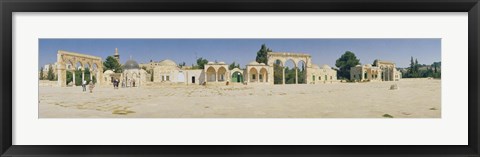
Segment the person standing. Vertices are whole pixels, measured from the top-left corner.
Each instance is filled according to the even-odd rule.
[[[85,80],[84,79],[82,83],[83,91],[84,92],[86,92],[86,87],[87,81]]]
[[[93,82],[92,80],[89,84],[89,89],[91,94],[92,92],[94,87],[95,87],[93,83]]]

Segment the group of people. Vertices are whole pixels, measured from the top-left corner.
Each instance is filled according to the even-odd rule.
[[[94,81],[90,81],[88,85],[89,85],[90,94],[91,93],[92,93],[95,86],[93,82]],[[87,81],[85,80],[83,80],[82,84],[83,92],[86,92]]]
[[[127,80],[126,82],[124,78],[122,81],[118,80],[120,79],[113,79],[112,84],[113,82],[114,89],[118,89],[120,82],[121,82],[122,86],[122,88],[129,87],[136,87],[135,83],[135,79],[128,79],[128,84],[126,84]]]

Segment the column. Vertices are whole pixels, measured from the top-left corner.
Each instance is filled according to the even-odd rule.
[[[298,84],[298,69],[299,68],[295,67],[295,76],[296,80],[295,78],[295,84]]]
[[[83,85],[84,77],[84,70],[82,70],[82,83]]]
[[[285,69],[286,68],[282,67],[283,74],[282,75],[282,84],[285,84]]]
[[[72,82],[73,86],[76,86],[75,81],[75,71],[72,71],[73,79],[73,84]]]
[[[90,80],[93,81],[93,74],[91,70],[90,75]]]

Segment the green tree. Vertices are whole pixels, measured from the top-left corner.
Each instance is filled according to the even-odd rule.
[[[229,66],[229,70],[231,70],[235,68],[239,68],[240,70],[240,65],[235,63],[235,62],[231,63]]]
[[[49,65],[49,68],[47,74],[47,79],[51,81],[53,81],[55,78],[55,74],[54,76],[52,65]]]
[[[75,78],[76,78],[74,83],[75,83],[76,86],[78,86],[82,85],[82,70],[80,69],[76,69],[75,72]]]
[[[267,48],[265,44],[262,44],[260,49],[257,53],[256,60],[256,62],[260,63],[264,63],[266,64],[268,63],[268,59],[267,56],[268,52],[272,52],[272,50],[268,48]]]
[[[274,64],[274,84],[282,84],[282,81],[283,77],[282,79],[283,72],[282,68],[279,64],[275,63],[277,64]]]
[[[39,79],[42,80],[44,79],[44,75],[43,77],[44,73],[43,74],[44,69],[43,66],[40,70],[40,74]]]
[[[118,62],[114,57],[110,56],[108,56],[103,63],[104,71],[109,70],[111,70],[117,73],[121,73],[123,70],[121,64],[119,63]]]
[[[67,86],[69,83],[73,81],[73,76],[72,72],[68,71],[66,73],[66,82]]]
[[[338,77],[344,79],[349,79],[350,77],[350,68],[360,64],[360,60],[358,59],[357,58],[354,53],[350,51],[346,51],[340,58],[336,60],[336,64],[335,64],[339,69],[337,73]]]
[[[208,60],[201,57],[199,58],[198,58],[196,62],[197,62],[197,65],[198,69],[204,69],[204,65],[208,63]]]
[[[181,62],[183,63],[179,64],[180,69],[181,68],[185,66],[187,64],[185,62]]]
[[[84,78],[87,84],[89,84],[91,80],[90,81],[90,76],[91,74],[89,68],[85,68],[84,74]]]

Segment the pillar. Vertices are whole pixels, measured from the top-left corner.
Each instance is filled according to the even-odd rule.
[[[285,84],[285,69],[286,68],[282,67],[283,74],[282,75],[282,84]]]
[[[90,75],[90,80],[93,81],[93,74],[91,70]]]
[[[75,83],[75,71],[72,72],[73,78],[73,86],[77,85]]]
[[[82,83],[83,85],[84,77],[84,70],[82,70]]]
[[[298,69],[299,68],[295,67],[295,84],[298,84]]]
[[[59,67],[57,67],[57,85],[60,87],[65,87],[66,85],[66,70]]]

